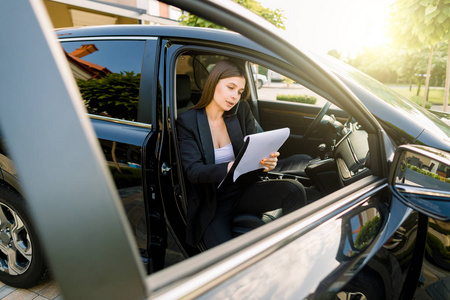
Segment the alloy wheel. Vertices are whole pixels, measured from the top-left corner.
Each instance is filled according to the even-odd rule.
[[[26,272],[30,265],[32,260],[32,243],[26,227],[21,217],[12,209],[3,203],[0,203],[0,270],[11,275],[20,275]]]

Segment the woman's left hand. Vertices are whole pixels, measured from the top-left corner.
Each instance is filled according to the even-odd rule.
[[[276,153],[273,153],[268,157],[261,160],[261,163],[264,167],[264,171],[267,172],[271,171],[275,168],[277,164],[278,159],[277,157],[281,154],[278,152],[274,152]]]

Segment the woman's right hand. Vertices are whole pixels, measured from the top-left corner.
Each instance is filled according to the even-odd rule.
[[[268,172],[273,170],[276,166],[278,161],[278,158],[277,158],[280,154],[279,152],[275,152],[271,154],[270,155],[270,156],[261,160],[261,163],[264,167],[264,172]]]

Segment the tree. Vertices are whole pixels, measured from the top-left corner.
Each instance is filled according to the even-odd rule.
[[[436,48],[434,52],[433,58],[432,75],[430,79],[430,85],[439,86],[445,87],[445,79],[447,59],[448,48],[448,44],[446,43],[441,42]]]
[[[338,59],[341,59],[342,55],[341,52],[337,51],[339,50],[333,49],[329,51],[328,52],[327,54]]]
[[[258,1],[254,0],[232,0],[242,5],[251,11],[262,17],[270,22],[279,28],[286,29],[284,24],[285,18],[282,13],[282,10],[278,9],[272,10],[268,8],[263,7]],[[222,29],[226,28],[192,14],[188,13],[187,15],[182,15],[179,19],[180,25],[198,27],[217,28]]]
[[[347,59],[348,63],[361,71],[380,81],[384,83],[393,83],[397,81],[397,74],[394,63],[397,59],[397,54],[383,47],[376,47],[374,48],[365,48],[360,52],[358,53],[356,57]]]
[[[433,51],[436,45],[443,39],[448,41],[450,38],[449,27],[450,29],[450,1],[446,0],[399,0],[394,3],[390,18],[390,32],[395,44],[400,45],[404,45],[409,49],[415,49],[425,46],[429,47],[429,54],[427,70],[426,84],[423,102],[423,106],[425,106],[431,74]],[[450,86],[450,47],[449,51],[446,86],[447,87],[447,81]],[[446,95],[444,101],[444,111],[448,102],[448,87],[446,90]]]
[[[450,84],[450,20],[450,1],[446,0],[422,0],[420,2],[423,7],[425,7],[425,12],[424,23],[427,28],[432,27],[434,32],[428,30],[424,33],[431,35],[431,39],[437,39],[446,41],[448,44],[448,52],[447,59],[445,92],[444,93],[443,110],[446,111],[448,105],[448,101]]]
[[[100,114],[120,119],[135,120],[137,115],[137,108],[139,96],[139,87],[141,74],[134,74],[134,72],[125,72],[108,74],[104,77],[97,80],[83,80],[79,79],[77,82],[83,99],[89,112],[96,114]]]
[[[425,90],[422,106],[425,107],[427,99],[429,84],[429,80],[431,73],[431,65],[432,61],[434,44],[439,40],[430,35],[424,35],[425,32],[432,32],[432,26],[426,26],[424,22],[425,16],[425,7],[421,5],[421,0],[398,0],[393,6],[393,10],[390,17],[390,34],[393,39],[394,45],[403,45],[409,50],[421,48],[425,45],[429,48],[429,52]]]
[[[394,61],[392,65],[397,71],[400,81],[409,83],[409,90],[411,91],[414,81],[418,86],[417,95],[419,95],[420,91],[420,87],[422,83],[422,77],[418,74],[425,74],[427,70],[426,60],[429,55],[429,50],[425,47],[420,50],[416,51],[410,51],[402,50],[398,51]]]

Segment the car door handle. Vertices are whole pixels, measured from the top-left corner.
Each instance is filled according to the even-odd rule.
[[[171,171],[171,167],[170,167],[165,163],[167,162],[163,162],[161,167],[161,171],[163,175],[167,175],[167,173]]]

